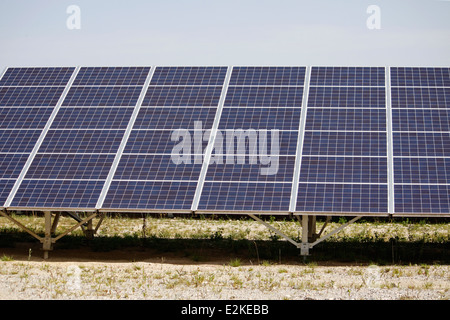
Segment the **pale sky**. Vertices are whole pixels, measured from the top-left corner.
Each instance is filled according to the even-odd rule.
[[[88,0],[61,0],[47,1],[25,0],[0,0],[0,73],[8,66],[121,66],[190,65],[304,65],[393,66],[450,66],[450,1],[438,0],[241,0],[132,0],[122,1]],[[80,29],[69,29],[66,24],[71,15],[65,12],[71,4],[80,7]],[[366,11],[371,4],[379,7],[379,29],[369,29],[366,22],[374,16]]]

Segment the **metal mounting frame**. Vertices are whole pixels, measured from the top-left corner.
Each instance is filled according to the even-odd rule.
[[[327,239],[333,235],[339,232],[346,227],[351,224],[363,217],[361,216],[357,216],[341,226],[329,232],[321,237],[322,234],[331,219],[331,216],[327,216],[325,222],[320,231],[316,234],[316,216],[307,216],[309,215],[297,216],[297,218],[301,225],[302,232],[301,237],[301,242],[297,242],[287,235],[273,226],[259,218],[253,214],[247,214],[256,221],[262,224],[297,247],[300,251],[300,256],[307,256],[311,253],[308,251],[321,242]]]
[[[61,213],[61,212],[44,211],[44,237],[40,236],[15,219],[4,210],[0,211],[0,215],[8,219],[24,231],[28,233],[42,243],[42,249],[44,252],[44,259],[48,259],[48,254],[53,248],[54,243],[77,228],[82,227],[84,233],[88,239],[92,239],[97,232],[104,218],[104,214],[96,212],[90,214],[82,220],[78,215],[76,219],[73,213],[69,215],[79,222],[62,233],[54,237],[51,236],[55,234]],[[100,217],[95,228],[93,226],[93,219],[98,216]],[[52,222],[52,213],[56,214]]]

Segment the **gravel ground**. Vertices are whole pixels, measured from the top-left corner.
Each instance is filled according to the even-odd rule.
[[[235,266],[229,264],[187,264],[182,261],[132,262],[51,261],[0,261],[0,299],[28,300],[35,299],[159,299],[208,300],[212,299],[275,300],[319,299],[324,300],[448,300],[450,296],[450,267],[437,265],[405,266],[325,266],[298,264],[264,264],[256,265],[235,261]]]

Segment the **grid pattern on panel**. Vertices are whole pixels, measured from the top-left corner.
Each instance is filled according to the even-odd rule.
[[[73,73],[76,68],[58,68],[8,68],[0,80],[0,177],[2,181],[0,193],[0,203],[4,204],[23,169],[28,159],[62,94]]]
[[[278,211],[288,211],[294,168],[306,67],[234,67],[231,76],[219,124],[211,161],[206,172],[204,188],[198,206],[198,210],[222,210],[245,211],[249,210]]]
[[[18,207],[27,206],[38,207],[83,208],[94,208],[99,197],[132,114],[139,95],[142,89],[142,79],[146,78],[149,68],[96,68],[80,68],[80,69],[45,137],[11,205]]]
[[[204,152],[215,117],[227,69],[226,67],[156,67],[141,106],[103,205],[103,208],[130,208],[148,210],[190,210],[202,166]]]
[[[388,212],[387,144],[385,74],[384,68],[374,67],[312,67],[306,117],[296,210],[300,212]]]
[[[391,72],[392,98],[393,157],[394,169],[394,185],[395,213],[448,213],[450,206],[449,192],[450,174],[450,129],[449,125],[450,103],[450,68],[402,67],[392,67]]]
[[[77,77],[72,85],[79,86],[77,85],[90,86],[88,85],[97,86],[140,86],[144,85],[145,80],[150,70],[150,67],[84,67],[80,69]]]

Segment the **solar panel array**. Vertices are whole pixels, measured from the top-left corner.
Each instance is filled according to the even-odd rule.
[[[0,79],[0,201],[7,210],[63,210],[155,212],[232,212],[315,214],[340,215],[429,215],[448,216],[450,211],[450,68],[388,67],[200,67],[113,67],[7,68]]]

